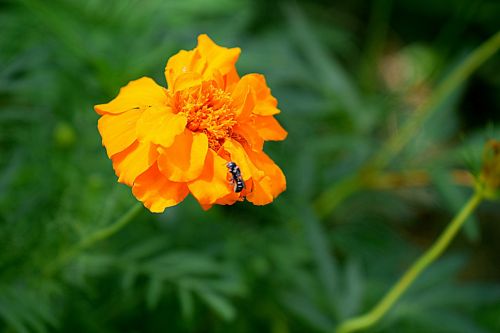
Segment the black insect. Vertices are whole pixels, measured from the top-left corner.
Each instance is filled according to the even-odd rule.
[[[226,164],[227,168],[228,168],[231,175],[231,182],[234,186],[234,192],[237,193],[241,192],[245,187],[245,184],[243,179],[241,173],[240,169],[236,163],[231,161]]]

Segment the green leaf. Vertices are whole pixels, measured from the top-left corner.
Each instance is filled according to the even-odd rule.
[[[181,307],[182,314],[185,320],[189,322],[193,320],[194,310],[194,298],[192,293],[190,289],[184,285],[181,280],[179,284],[178,293],[178,295]]]
[[[155,277],[152,277],[149,281],[147,291],[146,299],[148,308],[151,309],[155,308],[159,302],[161,298],[163,287],[163,280]]]
[[[331,318],[320,309],[318,308],[318,304],[312,300],[307,295],[301,295],[294,293],[289,292],[282,295],[282,301],[285,306],[297,316],[308,323],[312,327],[316,330],[323,332],[331,332],[335,325]]]
[[[236,311],[229,301],[224,297],[216,293],[209,289],[202,287],[196,287],[196,294],[213,310],[218,314],[225,320],[228,321],[233,320],[236,314]]]
[[[314,71],[312,77],[327,95],[335,96],[336,100],[341,102],[346,111],[351,114],[353,119],[361,119],[354,115],[363,110],[359,94],[347,72],[340,65],[324,48],[318,39],[318,35],[312,28],[300,7],[295,4],[285,4],[284,7],[292,33],[297,41],[297,45],[302,51],[307,58],[312,70]]]

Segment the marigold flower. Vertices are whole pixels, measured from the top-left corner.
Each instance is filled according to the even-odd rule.
[[[232,204],[245,198],[256,205],[268,204],[286,188],[285,176],[281,170],[263,150],[264,142],[270,140],[285,140],[287,133],[273,116],[280,112],[263,75],[250,74],[239,77],[235,65],[240,53],[240,48],[227,48],[216,45],[207,35],[199,35],[196,49],[188,51],[182,50],[168,60],[165,70],[167,89],[156,84],[151,78],[145,77],[132,81],[121,89],[117,97],[108,103],[95,106],[95,110],[100,116],[98,127],[102,140],[119,181],[130,186],[135,197],[143,203],[151,212],[163,212],[165,208],[179,204],[190,192],[206,210],[214,204]],[[226,164],[230,161],[235,162],[240,168],[245,187],[241,192],[235,191],[232,176]]]

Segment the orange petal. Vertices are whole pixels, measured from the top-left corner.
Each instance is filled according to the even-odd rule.
[[[198,73],[193,72],[189,72],[187,73],[182,73],[181,75],[177,76],[174,83],[172,87],[172,92],[175,92],[201,85],[202,81],[202,76]]]
[[[170,207],[176,205],[183,200],[189,192],[185,183],[170,182],[158,169],[158,167],[155,163],[145,172],[138,177],[135,181],[132,191],[135,197],[142,202],[151,212],[158,213],[163,212],[166,207]]]
[[[223,87],[220,88],[222,88],[226,91],[233,91],[234,88],[239,81],[240,79],[239,75],[237,72],[236,68],[233,68],[229,73],[224,76],[225,82]]]
[[[185,130],[184,133],[177,136],[173,144],[168,148],[160,148],[160,154],[158,160],[159,169],[170,181],[183,182],[191,181],[199,177],[204,167],[208,148],[208,141],[207,136],[203,133],[193,133],[189,130]]]
[[[287,137],[287,133],[273,116],[255,116],[254,121],[255,127],[260,137],[265,140],[272,140],[279,141],[283,140]]]
[[[265,205],[271,203],[274,199],[274,197],[269,189],[270,189],[272,181],[271,177],[266,176],[258,181],[254,181],[253,189],[248,195],[247,193],[246,199],[256,205]]]
[[[204,211],[206,211],[210,209],[213,205],[211,204],[206,204],[208,205],[202,204],[200,204],[200,205]]]
[[[151,166],[156,160],[158,155],[156,147],[148,143],[143,143],[136,141],[135,143],[123,151],[111,157],[116,175],[119,177],[118,181],[127,184],[131,187],[137,177]]]
[[[173,114],[168,107],[151,107],[144,111],[137,123],[137,134],[140,142],[150,142],[167,147],[172,145],[176,136],[184,132],[187,121],[186,115],[180,114]]]
[[[226,166],[227,161],[220,157],[211,149],[209,149],[207,155],[203,172],[198,179],[188,183],[189,190],[201,205],[211,205],[217,200],[231,193],[233,189],[228,180],[228,170]]]
[[[136,126],[138,120],[142,113],[140,110],[130,110],[130,111],[118,114],[103,114],[98,121],[98,129],[102,138],[102,143],[106,149],[108,157],[120,152],[129,147],[137,139]]]
[[[235,140],[229,139],[224,142],[223,147],[230,155],[230,159],[238,165],[241,171],[242,176],[245,181],[251,178],[255,179],[259,179],[263,177],[264,173],[256,167],[247,154],[247,153],[241,144]]]
[[[240,193],[237,193],[233,192],[217,200],[215,203],[221,205],[231,205],[240,200]]]
[[[207,66],[203,73],[204,78],[209,79],[212,77],[214,71],[219,71],[223,75],[227,75],[233,71],[236,62],[241,52],[240,48],[227,48],[219,46],[212,41],[206,34],[198,35],[198,43],[197,47],[202,57],[207,61]]]
[[[245,139],[252,150],[259,151],[263,149],[264,140],[257,132],[253,126],[248,122],[240,122],[233,127],[233,132],[241,136]]]
[[[263,152],[255,152],[249,149],[246,149],[248,156],[256,166],[258,168],[264,172],[264,176],[260,179],[253,179],[253,190],[247,195],[247,199],[257,205],[262,205],[270,202],[282,192],[286,189],[286,180],[284,175],[280,168]]]
[[[255,95],[255,107],[252,112],[259,115],[268,116],[277,114],[281,111],[277,107],[277,100],[271,95],[271,91],[267,85],[264,76],[260,74],[247,74],[242,77],[234,89],[235,93],[239,89],[244,89],[244,87],[250,87]]]
[[[168,60],[165,70],[165,76],[170,90],[173,86],[177,78],[181,75],[186,73],[193,72],[201,74],[203,70],[206,66],[206,61],[202,57],[198,50],[194,50],[188,51],[182,50]]]
[[[249,119],[255,107],[256,103],[255,98],[255,94],[249,86],[237,84],[232,94],[233,101],[233,105],[236,109],[236,115],[239,121],[244,121]]]
[[[120,89],[118,96],[109,103],[97,105],[94,108],[97,113],[102,115],[107,113],[112,114],[122,113],[134,109],[144,109],[150,106],[156,106],[165,105],[167,96],[164,88],[156,84],[155,81],[148,77],[144,77],[137,80],[129,82],[128,85]]]

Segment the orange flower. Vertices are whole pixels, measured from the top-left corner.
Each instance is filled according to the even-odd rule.
[[[217,45],[206,35],[199,35],[196,49],[188,51],[183,50],[169,59],[165,69],[165,73],[168,89],[159,86],[152,79],[145,77],[131,82],[121,89],[117,97],[107,104],[96,105],[95,110],[100,116],[98,127],[102,140],[119,181],[132,187],[133,194],[152,212],[163,212],[165,208],[179,204],[190,192],[206,210],[214,204],[232,204],[245,198],[256,205],[268,204],[286,188],[286,180],[281,170],[263,151],[264,140],[284,140],[287,134],[274,117],[279,111],[276,99],[272,96],[263,76],[259,74],[249,74],[240,78],[234,66],[241,52],[239,48],[225,48]],[[233,174],[227,164],[232,160],[241,170],[241,174]],[[242,191],[234,183],[238,180],[246,185]]]

